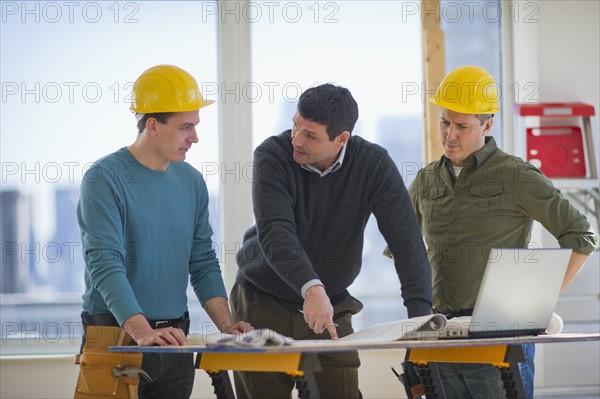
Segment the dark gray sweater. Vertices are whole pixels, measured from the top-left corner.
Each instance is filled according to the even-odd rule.
[[[410,317],[428,314],[431,304],[431,276],[423,240],[403,181],[397,168],[385,149],[354,135],[348,141],[342,166],[338,170],[323,177],[302,168],[293,160],[290,130],[265,140],[254,152],[254,170],[252,190],[255,224],[245,233],[242,247],[237,255],[238,267],[237,282],[244,286],[259,289],[284,300],[302,302],[301,287],[311,279],[320,279],[330,297],[343,293],[353,282],[361,270],[364,230],[371,213],[375,215],[380,230],[394,256],[395,266],[402,286],[402,295]]]

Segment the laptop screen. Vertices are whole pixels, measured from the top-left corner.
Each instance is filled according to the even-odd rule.
[[[492,249],[490,253],[474,309],[469,330],[469,337],[496,337],[526,335],[536,335],[543,332],[548,326],[556,306],[572,249]]]

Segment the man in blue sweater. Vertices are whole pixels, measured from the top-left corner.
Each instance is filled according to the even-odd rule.
[[[203,100],[194,78],[184,70],[170,65],[159,65],[145,71],[135,82],[132,107],[138,121],[138,134],[134,143],[100,159],[86,174],[83,180],[77,212],[86,263],[82,319],[85,326],[122,327],[138,345],[184,345],[189,327],[186,292],[189,279],[201,304],[221,332],[235,333],[250,331],[252,327],[246,322],[234,323],[230,312],[219,264],[211,244],[212,231],[208,217],[208,193],[202,175],[185,161],[187,151],[198,141],[196,126],[199,122],[199,109],[213,102]],[[142,381],[139,388],[140,398],[188,398],[191,394],[195,369],[192,354],[163,355],[147,353],[143,357],[142,367],[154,381]],[[86,341],[83,345],[85,358]]]
[[[237,255],[239,270],[230,297],[234,317],[246,320],[258,328],[268,328],[296,339],[318,339],[343,337],[353,332],[351,317],[362,309],[362,304],[347,291],[361,270],[364,230],[370,215],[375,215],[381,233],[389,244],[401,284],[404,303],[410,317],[429,314],[431,307],[431,277],[423,241],[400,173],[385,149],[351,134],[358,117],[358,106],[348,89],[328,84],[306,90],[300,97],[292,129],[267,139],[254,151],[253,205],[256,224],[245,233],[242,247]],[[323,370],[315,375],[320,395],[325,398],[359,398],[358,369],[360,363],[357,352],[319,356]],[[293,387],[292,377],[282,373],[239,372],[234,374],[238,398],[288,398]]]

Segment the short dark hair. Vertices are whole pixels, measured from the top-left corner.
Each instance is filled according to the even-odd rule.
[[[494,114],[476,114],[474,115],[479,121],[481,126],[482,125],[490,118],[493,118]]]
[[[307,89],[300,97],[297,107],[298,112],[301,117],[326,126],[327,132],[331,142],[343,132],[347,131],[351,133],[358,118],[358,105],[347,88],[330,84],[325,84]]]
[[[145,128],[146,122],[150,117],[155,118],[158,122],[162,124],[166,124],[171,117],[176,113],[172,112],[165,112],[163,113],[154,113],[144,114],[144,116],[137,122],[138,133],[142,133]]]

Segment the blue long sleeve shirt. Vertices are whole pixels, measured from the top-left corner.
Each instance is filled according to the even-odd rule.
[[[97,161],[86,173],[82,182],[77,214],[80,228],[86,265],[83,310],[90,313],[112,313],[120,324],[135,314],[142,313],[150,320],[178,318],[187,310],[187,286],[189,280],[201,304],[211,298],[226,295],[219,264],[212,245],[212,231],[208,219],[208,194],[202,174],[185,162],[171,163],[166,171],[158,172],[141,165],[125,147]]]

